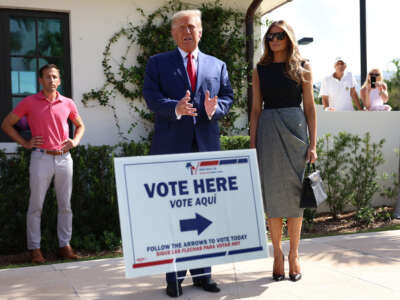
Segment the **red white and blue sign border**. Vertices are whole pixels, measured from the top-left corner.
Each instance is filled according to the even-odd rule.
[[[234,152],[254,151],[256,150],[236,150],[234,151],[202,152],[194,153],[167,155],[171,157],[184,155],[188,157],[180,159],[164,161],[166,155],[148,156],[146,158],[152,158],[150,162],[123,163],[123,171],[124,181],[127,182],[127,168],[131,166],[150,165],[156,164],[161,165],[167,163],[180,163],[184,164],[188,162],[194,163],[198,163],[198,167],[220,166],[245,163],[249,164],[249,177],[251,178],[252,186],[251,191],[255,211],[260,205],[254,202],[258,200],[256,194],[262,192],[255,189],[260,185],[258,174],[258,164],[252,166],[251,162],[257,162],[252,155],[221,156],[224,152],[231,154]],[[131,250],[133,262],[130,266],[131,269],[141,269],[156,266],[187,262],[195,260],[203,260],[208,258],[225,257],[230,256],[232,261],[236,261],[235,256],[240,254],[254,252],[261,252],[268,256],[268,251],[265,232],[266,232],[264,218],[260,219],[260,215],[256,211],[255,215],[256,217],[255,221],[258,231],[258,244],[248,248],[235,250],[221,251],[211,253],[174,258],[170,258],[143,262],[136,262],[135,253],[133,246]],[[129,233],[131,241],[134,241],[134,235],[132,228],[131,220],[135,217],[132,212],[129,201],[126,201],[129,225]],[[209,159],[198,159],[190,156],[198,156],[207,152]],[[129,199],[127,184],[125,186],[125,199]],[[115,158],[116,166],[118,161],[122,158]],[[128,276],[128,265],[126,265],[128,278],[134,276]],[[264,228],[260,228],[260,224],[264,224]],[[161,157],[164,160],[156,160]],[[125,230],[125,228],[121,228],[121,232]],[[261,209],[264,208],[261,203]],[[121,227],[123,223],[121,219]],[[140,157],[133,157],[136,159]]]

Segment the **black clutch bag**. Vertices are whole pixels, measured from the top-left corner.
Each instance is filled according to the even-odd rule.
[[[315,165],[308,163],[306,173],[310,175],[304,177],[300,204],[300,208],[316,208],[323,202],[328,198],[323,188],[323,184],[322,179],[320,175],[320,171],[315,169]],[[309,172],[312,165],[312,173]]]

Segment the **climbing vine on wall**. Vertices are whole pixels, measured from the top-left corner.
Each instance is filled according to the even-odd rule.
[[[204,3],[199,7],[183,3],[179,0],[171,0],[154,12],[148,15],[141,9],[136,10],[144,20],[140,25],[129,24],[114,34],[108,42],[103,53],[102,65],[106,81],[100,89],[93,89],[83,95],[82,102],[86,105],[91,101],[97,101],[100,105],[111,108],[121,138],[127,139],[127,135],[136,127],[138,122],[132,122],[127,132],[122,132],[114,100],[118,94],[126,98],[132,111],[138,114],[150,133],[152,128],[153,115],[143,104],[142,91],[145,69],[148,58],[155,54],[171,50],[176,47],[170,33],[171,18],[174,13],[180,10],[190,8],[199,8],[202,12],[203,34],[199,46],[202,52],[215,56],[224,61],[227,65],[231,82],[235,95],[235,101],[230,113],[221,122],[221,132],[226,135],[237,134],[242,128],[235,127],[235,121],[241,113],[244,113],[247,106],[246,91],[246,77],[247,67],[245,56],[244,14],[238,11],[224,7],[219,0],[212,3]],[[117,67],[113,66],[114,61],[112,52],[117,43],[124,39],[128,41],[125,52],[119,60]],[[134,65],[128,55],[134,46],[138,48]]]

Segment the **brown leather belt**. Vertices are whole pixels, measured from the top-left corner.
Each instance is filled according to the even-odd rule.
[[[55,156],[62,155],[69,152],[69,150],[47,150],[36,148],[32,150],[40,152]]]
[[[51,155],[55,156],[62,155],[69,152],[69,150],[45,150],[45,153]]]

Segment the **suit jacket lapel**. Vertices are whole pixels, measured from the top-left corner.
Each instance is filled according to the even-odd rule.
[[[187,72],[185,69],[182,56],[180,53],[178,49],[176,49],[173,61],[173,63],[176,68],[177,72],[180,76],[184,82],[188,90],[192,90],[190,88],[189,78],[188,80]]]
[[[205,69],[204,71],[205,65],[205,57],[202,52],[199,51],[198,54],[198,65],[197,74],[196,89],[195,94],[197,94],[201,85],[201,84],[204,79],[204,74],[203,76]]]

